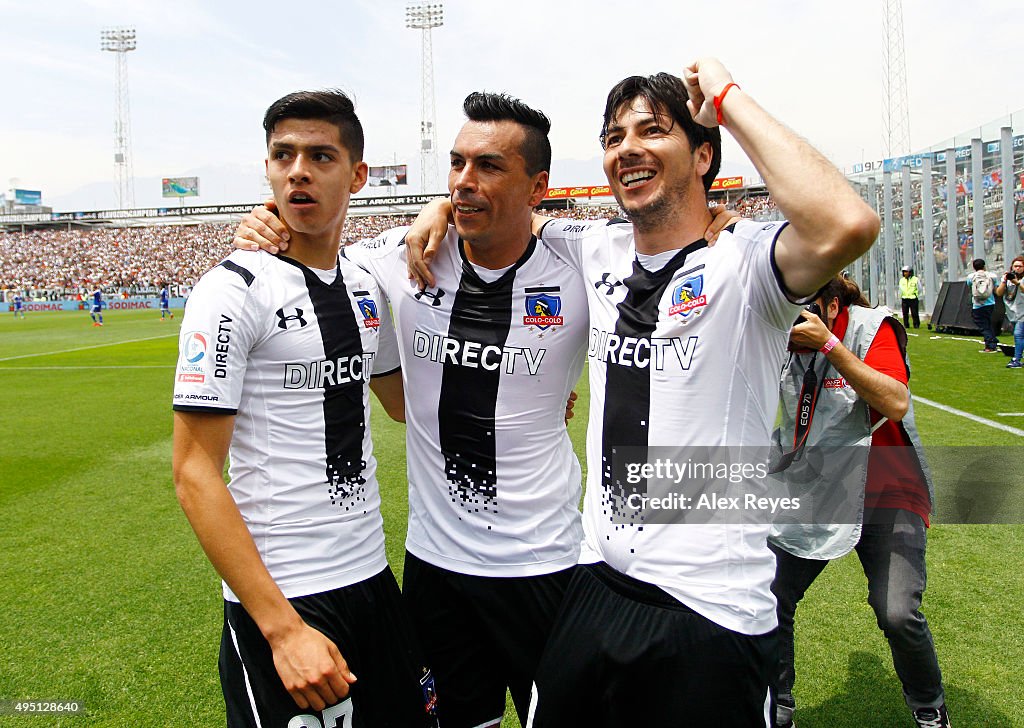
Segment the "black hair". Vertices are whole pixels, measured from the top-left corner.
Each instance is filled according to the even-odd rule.
[[[268,144],[277,123],[286,119],[299,119],[322,120],[333,124],[338,128],[341,145],[349,152],[351,163],[363,160],[364,138],[362,126],[355,112],[353,102],[348,95],[338,89],[327,89],[319,91],[300,91],[289,94],[275,101],[266,111],[263,122]]]
[[[478,122],[497,121],[512,121],[523,127],[524,137],[520,152],[525,161],[527,173],[532,176],[544,171],[549,173],[551,162],[551,149],[548,137],[551,123],[548,117],[541,111],[531,108],[519,99],[505,93],[473,92],[466,97],[463,106],[464,113],[470,121]]]
[[[985,269],[985,260],[980,258],[976,258],[978,259],[974,259],[972,264],[975,271]]]
[[[676,124],[680,125],[686,135],[693,151],[706,143],[710,144],[712,152],[711,166],[703,176],[705,192],[709,191],[720,169],[721,163],[721,136],[719,128],[708,128],[694,121],[686,105],[689,98],[685,84],[679,77],[663,72],[649,76],[632,76],[624,79],[614,86],[607,96],[601,132],[599,138],[604,148],[608,128],[622,107],[639,98],[645,99],[657,118],[667,113],[672,119],[669,129]]]

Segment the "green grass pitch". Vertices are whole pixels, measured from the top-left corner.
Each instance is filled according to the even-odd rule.
[[[175,500],[170,472],[171,442],[170,398],[180,315],[166,324],[149,312],[109,312],[104,328],[93,328],[86,313],[31,314],[24,320],[0,316],[0,515],[0,700],[71,699],[85,701],[86,714],[56,718],[0,715],[0,726],[207,726],[224,724],[216,666],[221,620],[220,586]],[[1017,680],[1024,658],[1024,525],[967,526],[935,523],[929,534],[929,586],[924,605],[935,635],[954,724],[961,726],[1024,726],[1024,699]],[[802,728],[910,726],[886,645],[866,601],[866,584],[855,555],[833,563],[811,589],[798,614],[798,723]],[[910,340],[914,394],[1021,429],[1024,417],[1000,417],[998,412],[1023,411],[1024,374],[1005,368],[1005,356],[977,354],[978,345],[948,337],[934,340],[924,330]],[[389,558],[400,576],[406,518],[403,429],[375,410],[374,431],[381,476]],[[1021,447],[1024,438],[919,403],[916,414],[926,444]],[[583,391],[570,431],[581,454],[587,407]],[[1018,456],[1016,472],[992,472],[993,483],[1004,477],[1024,481]]]

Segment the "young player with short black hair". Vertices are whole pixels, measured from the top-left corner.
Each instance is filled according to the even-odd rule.
[[[424,669],[394,576],[386,564],[379,492],[369,427],[369,387],[393,417],[402,419],[403,403],[397,351],[386,305],[370,275],[338,255],[340,235],[350,196],[365,184],[368,168],[362,160],[362,130],[350,99],[339,91],[293,93],[272,104],[264,119],[268,145],[267,172],[279,210],[293,232],[288,258],[237,251],[203,276],[192,293],[183,322],[175,386],[174,477],[179,500],[206,553],[224,581],[224,618],[220,670],[229,726],[342,725],[367,728],[432,725],[435,698],[431,674]],[[226,487],[220,474],[230,447],[231,481]]]

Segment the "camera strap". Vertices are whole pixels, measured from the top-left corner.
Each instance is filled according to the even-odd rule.
[[[813,353],[805,371],[798,400],[794,432],[794,439],[793,450],[782,455],[778,463],[768,471],[772,474],[784,471],[794,462],[799,459],[806,442],[813,417],[814,410],[820,389],[818,379],[814,369],[817,353]]]

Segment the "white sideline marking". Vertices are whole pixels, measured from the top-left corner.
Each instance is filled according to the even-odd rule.
[[[1024,417],[1024,412],[1001,412],[996,414],[999,416],[1008,417]]]
[[[0,371],[28,371],[51,370],[93,370],[97,369],[101,370],[140,369],[173,369],[175,365],[126,365],[122,366],[112,365],[84,365],[80,366],[44,366],[30,367],[20,366],[4,367],[0,366]]]
[[[157,336],[111,342],[57,351],[34,353],[0,358],[0,362],[29,358],[47,356],[105,347],[130,343],[134,343],[164,338],[177,337],[179,334],[167,334]]]
[[[1016,428],[971,414],[916,395],[912,395],[914,401],[931,406],[946,412],[957,415],[976,422],[1019,436],[1024,437],[1024,430]]]
[[[984,340],[981,338],[971,338],[943,335],[930,336],[930,340],[942,340],[963,341],[978,344],[984,344]]]

